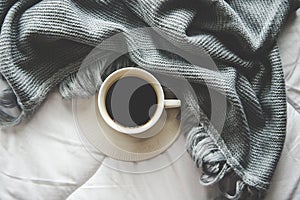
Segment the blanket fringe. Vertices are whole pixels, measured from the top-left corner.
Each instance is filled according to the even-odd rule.
[[[201,126],[192,128],[187,137],[187,141],[186,146],[188,152],[189,152],[197,167],[202,168],[203,174],[200,179],[200,183],[204,185],[211,185],[217,182],[219,182],[230,169],[230,167],[226,164],[226,160],[222,153],[214,143],[208,134],[203,125]]]
[[[137,66],[126,56],[128,55],[124,55],[119,58],[107,66],[110,61],[109,56],[103,58],[103,57],[92,60],[91,63],[86,63],[86,66],[81,66],[78,72],[67,77],[59,86],[59,91],[62,96],[67,99],[71,99],[75,97],[86,98],[95,95],[99,89],[104,79],[110,74],[114,71],[120,69],[124,67],[133,66]]]
[[[218,200],[223,199],[235,200],[242,199],[253,200],[262,199],[264,193],[256,188],[252,187],[248,185],[238,178],[231,167],[227,164],[226,159],[215,143],[210,136],[206,126],[200,123],[200,126],[192,128],[187,136],[186,147],[188,152],[191,156],[195,163],[197,167],[201,168],[203,172],[199,180],[200,183],[205,186],[212,185],[217,183],[222,194],[222,196],[217,198]],[[230,184],[234,183],[234,194],[232,194],[232,190],[228,189],[228,183],[221,181],[223,179],[229,179]]]

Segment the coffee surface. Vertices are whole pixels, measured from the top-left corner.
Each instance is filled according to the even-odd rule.
[[[151,118],[156,110],[157,104],[157,96],[153,87],[147,82],[143,79],[136,77],[132,76],[128,76],[120,79],[113,84],[109,89],[106,96],[106,108],[109,115],[113,120],[121,125],[128,127],[133,127],[140,126],[148,122]]]

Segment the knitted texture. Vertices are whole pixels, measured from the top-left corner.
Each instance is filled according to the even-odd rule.
[[[158,50],[144,50],[134,51],[114,62],[114,66],[135,65],[153,72],[165,73],[175,77],[182,76],[194,85],[196,93],[199,99],[195,100],[188,94],[184,94],[183,102],[189,114],[201,120],[199,126],[191,128],[187,134],[187,149],[196,163],[204,171],[200,181],[206,185],[218,182],[229,174],[234,174],[239,178],[236,182],[236,194],[224,196],[233,199],[241,198],[242,192],[262,194],[268,187],[281,153],[284,141],[286,128],[286,101],[283,75],[279,52],[276,46],[276,38],[288,15],[299,7],[299,0],[184,0],[135,0],[124,1],[117,0],[0,0],[1,33],[0,38],[0,72],[11,88],[1,93],[0,125],[9,126],[19,123],[23,117],[32,114],[51,89],[59,84],[61,94],[67,98],[92,95],[98,88],[99,77],[95,71],[86,71],[87,78],[74,76],[78,70],[82,61],[92,49],[109,37],[120,32],[127,33],[133,28],[155,27],[176,43],[189,45],[195,48],[203,48],[211,57],[218,67],[218,71],[207,69],[201,66],[196,66]],[[225,123],[221,133],[210,125],[208,107],[211,105],[204,100],[206,94],[202,88],[204,76],[208,88],[224,91],[228,105]],[[147,34],[134,38],[128,34],[126,42],[129,50],[139,42],[139,46],[151,46],[151,36]],[[20,107],[20,114],[11,116],[5,109],[16,106]],[[199,112],[194,112],[197,106]]]

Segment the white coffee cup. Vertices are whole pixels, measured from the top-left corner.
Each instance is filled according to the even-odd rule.
[[[157,134],[161,130],[165,123],[166,118],[165,114],[164,109],[171,108],[177,108],[181,106],[181,101],[177,99],[165,99],[164,93],[161,85],[157,79],[150,73],[144,70],[138,68],[132,67],[127,67],[116,71],[109,75],[102,84],[99,91],[98,96],[98,105],[100,114],[106,123],[114,130],[124,134],[139,138],[148,138],[153,136]],[[157,102],[156,109],[153,114],[149,121],[144,124],[133,127],[128,127],[118,123],[112,119],[108,113],[106,105],[106,98],[108,91],[113,84],[122,78],[129,77],[136,77],[144,80],[151,85],[155,92],[157,98]]]

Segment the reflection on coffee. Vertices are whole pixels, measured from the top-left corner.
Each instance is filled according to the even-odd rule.
[[[133,127],[140,126],[147,123],[155,113],[157,105],[157,96],[155,91],[151,84],[140,78],[132,76],[127,76],[129,77],[124,77],[115,82],[109,89],[106,96],[106,108],[109,115],[113,120],[121,125],[128,127]]]

